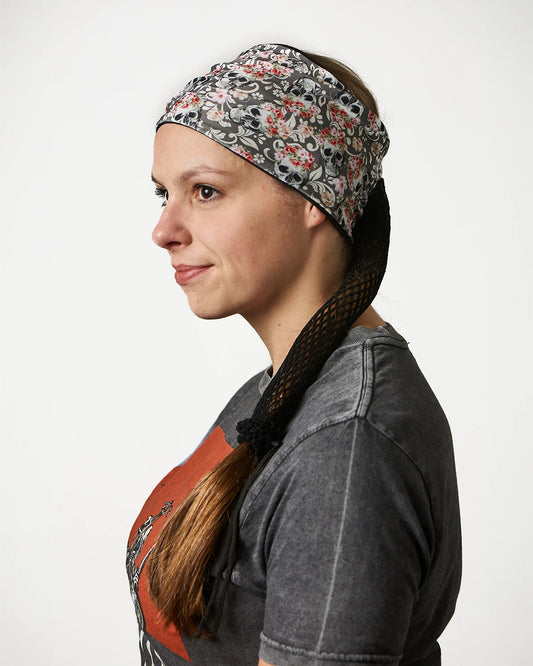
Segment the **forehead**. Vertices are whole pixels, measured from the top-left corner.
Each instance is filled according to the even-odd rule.
[[[158,167],[163,168],[173,166],[177,168],[188,168],[192,165],[204,164],[204,166],[231,171],[244,172],[250,169],[253,173],[258,170],[227,148],[223,147],[210,138],[190,128],[175,124],[168,123],[161,126],[156,133],[154,143],[154,168]]]

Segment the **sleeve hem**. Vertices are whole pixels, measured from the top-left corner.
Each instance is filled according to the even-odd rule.
[[[336,666],[340,664],[356,666],[371,664],[376,664],[386,666],[397,666],[401,659],[402,655],[353,654],[325,652],[296,647],[284,644],[269,638],[261,632],[261,643],[259,657],[265,661],[276,666]]]

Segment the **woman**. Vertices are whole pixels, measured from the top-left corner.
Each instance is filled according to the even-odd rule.
[[[453,613],[460,580],[460,528],[452,443],[446,419],[401,336],[370,307],[385,271],[389,232],[389,210],[380,168],[389,143],[373,97],[354,73],[335,61],[281,45],[263,44],[191,81],[169,104],[157,126],[152,177],[165,206],[152,238],[166,251],[193,313],[208,319],[239,313],[254,327],[269,351],[273,367],[248,381],[232,398],[198,449],[156,487],[133,526],[128,549],[127,567],[140,629],[143,664],[177,664],[289,666],[374,663],[431,666],[441,663],[437,639]]]

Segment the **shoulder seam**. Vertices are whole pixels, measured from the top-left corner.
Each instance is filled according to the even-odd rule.
[[[367,417],[365,417],[365,420],[371,428],[378,432],[390,442],[397,449],[402,453],[404,457],[408,459],[411,464],[416,471],[422,483],[426,495],[433,524],[435,524],[433,506],[430,492],[424,475],[418,464],[399,442]],[[429,558],[433,559],[433,550]]]
[[[374,375],[375,371],[374,364],[374,355],[373,351],[374,345],[367,340],[363,345],[362,350],[362,359],[363,375],[361,385],[361,390],[358,402],[355,409],[355,417],[361,409],[361,416],[365,416],[368,410],[372,397],[374,382]]]

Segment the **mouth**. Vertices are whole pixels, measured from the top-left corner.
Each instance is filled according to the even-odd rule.
[[[175,272],[175,281],[181,286],[186,285],[197,277],[204,273],[212,267],[212,265],[183,265],[173,265]]]

